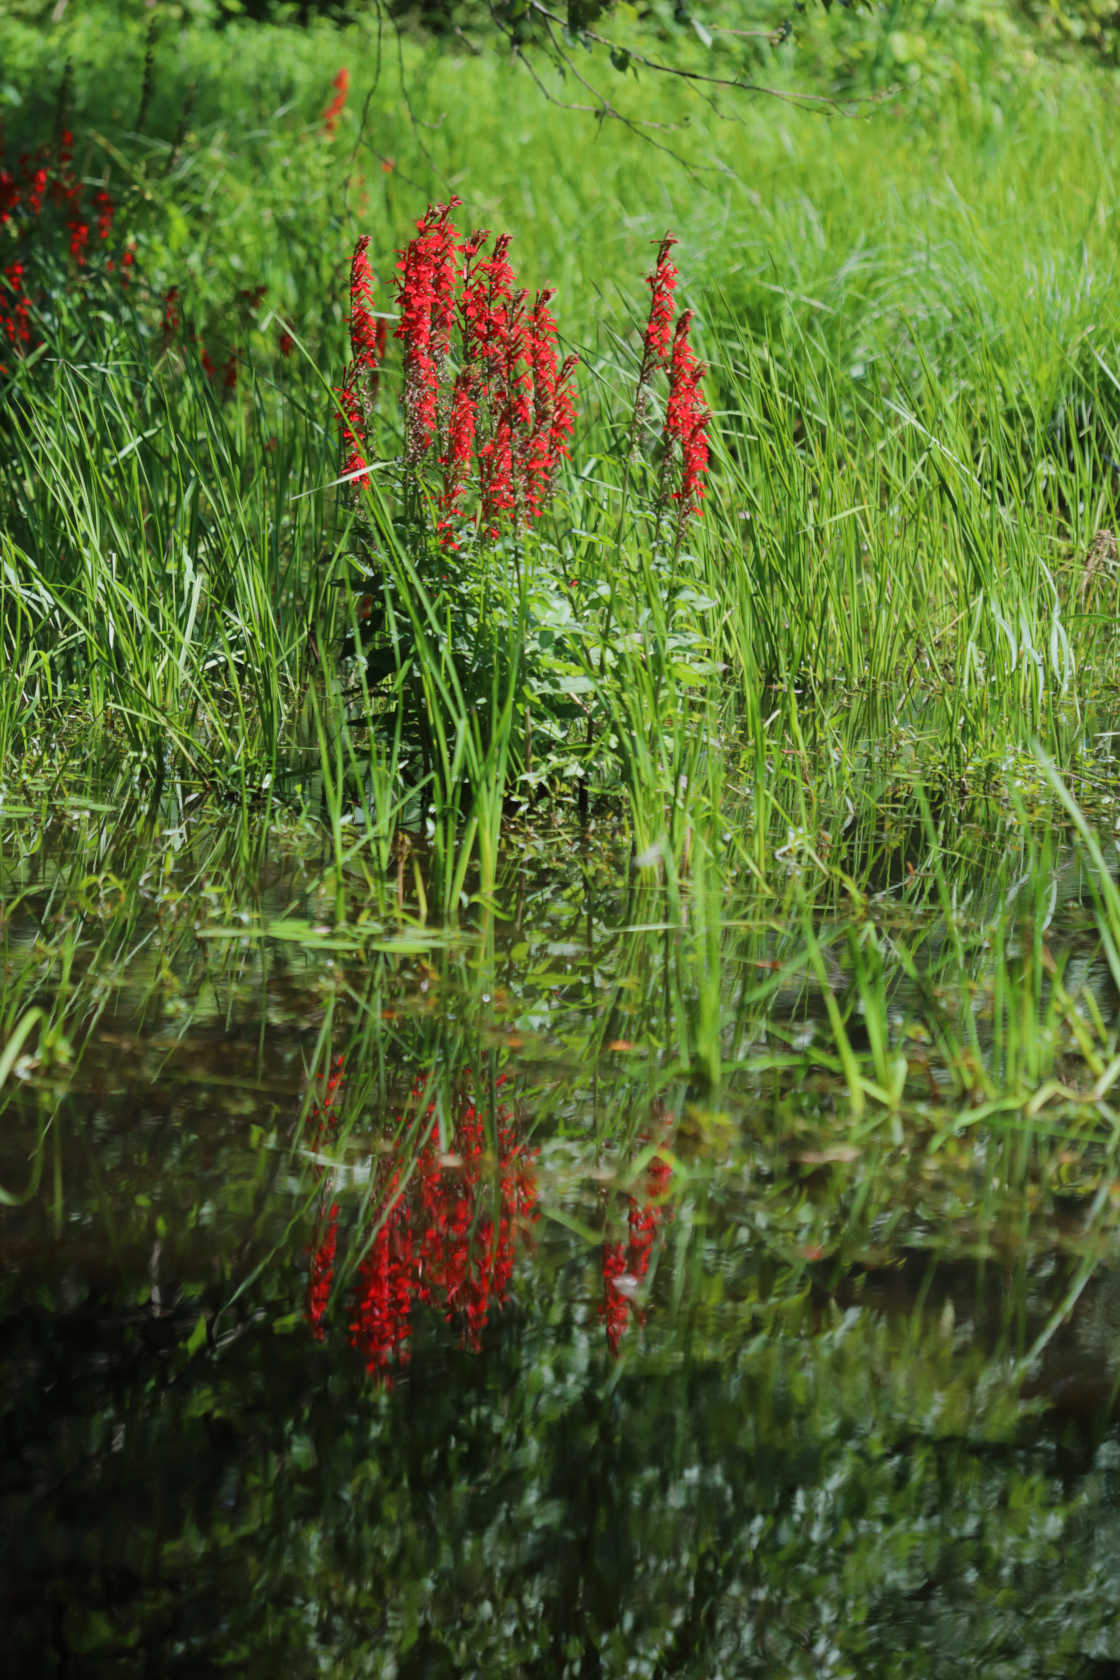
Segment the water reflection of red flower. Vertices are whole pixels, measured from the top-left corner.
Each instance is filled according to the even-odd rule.
[[[436,1105],[423,1106],[423,1082],[413,1089],[414,1118],[410,1125],[397,1127],[392,1152],[378,1165],[370,1204],[373,1235],[361,1261],[349,1306],[348,1337],[372,1373],[387,1381],[391,1366],[407,1363],[415,1306],[429,1307],[458,1328],[463,1346],[477,1350],[492,1310],[504,1305],[512,1279],[516,1236],[538,1215],[534,1155],[518,1141],[513,1116],[506,1104],[498,1104],[491,1137],[473,1099],[469,1074],[465,1074],[454,1098],[453,1133],[445,1153],[432,1126]],[[330,1298],[337,1241],[338,1206],[324,1190],[310,1262],[307,1315],[314,1336],[324,1339],[324,1318]],[[343,1066],[340,1058],[307,1120],[314,1148],[322,1148],[338,1130],[334,1104]],[[418,1128],[432,1132],[409,1168],[410,1144]]]
[[[604,1321],[608,1343],[614,1355],[618,1355],[620,1342],[630,1322],[633,1294],[647,1274],[655,1239],[664,1222],[672,1218],[672,1210],[665,1204],[673,1172],[668,1162],[655,1154],[646,1168],[644,1200],[628,1197],[628,1241],[604,1241],[601,1262],[605,1294],[599,1308],[599,1316]]]

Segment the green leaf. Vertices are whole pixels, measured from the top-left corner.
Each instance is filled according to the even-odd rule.
[[[8,1042],[0,1056],[0,1085],[6,1082],[17,1060],[23,1044],[38,1021],[44,1018],[44,1012],[39,1008],[32,1008],[25,1013],[17,1024]]]
[[[205,1344],[207,1340],[207,1321],[205,1315],[200,1314],[185,1344],[186,1353],[190,1357],[196,1354]]]

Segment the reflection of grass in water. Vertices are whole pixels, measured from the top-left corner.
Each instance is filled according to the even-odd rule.
[[[913,904],[813,898],[804,875],[793,874],[760,912],[755,884],[717,890],[696,844],[687,877],[659,886],[598,874],[594,857],[567,893],[533,886],[533,934],[441,935],[416,926],[331,924],[321,878],[310,872],[296,831],[290,863],[251,901],[238,839],[218,824],[207,849],[200,824],[180,850],[135,847],[132,818],[101,816],[69,836],[70,857],[35,866],[42,879],[10,887],[4,945],[10,1097],[39,1090],[50,1103],[98,1082],[116,1034],[136,1039],[145,1079],[174,1064],[189,1082],[220,1085],[220,1027],[259,1018],[263,996],[274,1021],[264,1038],[314,1059],[336,1020],[382,1109],[393,1098],[394,1066],[479,1066],[482,1053],[540,1080],[529,1109],[540,1136],[590,1130],[597,1146],[635,1155],[652,1111],[751,1114],[750,1135],[776,1149],[918,1148],[934,1157],[954,1139],[981,1141],[986,1164],[978,1202],[1034,1179],[1044,1190],[1061,1155],[1109,1162],[1117,1130],[1112,1095],[1118,1053],[1105,954],[1111,934],[1111,898],[1094,910],[1074,895],[1063,913],[1058,852],[1008,858],[968,895],[950,881],[930,840],[926,883],[912,889]],[[237,1083],[246,1100],[269,1064],[262,1047]],[[301,1074],[291,1066],[286,1085],[297,1101]]]
[[[37,1274],[35,1302],[6,1293],[5,1425],[25,1446],[7,1487],[36,1517],[10,1579],[28,1588],[10,1626],[16,1652],[50,1625],[51,1590],[65,1590],[69,1635],[98,1653],[127,1631],[142,1647],[175,1634],[201,1660],[232,1639],[268,1661],[328,1649],[334,1666],[402,1649],[413,1615],[426,1668],[452,1638],[495,1672],[514,1639],[550,1673],[566,1651],[635,1645],[681,1672],[773,1672],[814,1628],[843,1661],[882,1670],[914,1645],[914,1596],[922,1603],[926,1671],[956,1673],[962,1637],[1075,1650],[1101,1626],[1099,1550],[1110,1507],[1090,1460],[1112,1387],[1110,1150],[1092,1105],[1052,1097],[1029,1119],[971,1107],[953,1073],[931,1086],[919,1069],[923,1019],[967,1049],[973,977],[992,965],[1044,979],[1045,959],[985,947],[985,923],[965,912],[954,940],[931,912],[827,925],[806,941],[793,887],[785,914],[717,929],[667,911],[664,891],[612,884],[542,907],[532,936],[447,943],[415,930],[397,951],[361,950],[353,927],[331,949],[311,917],[279,917],[277,937],[245,937],[219,896],[207,940],[186,920],[163,940],[171,972],[212,989],[196,1028],[165,977],[93,1023],[73,1070],[36,1068],[6,1096],[5,1148],[41,1137],[48,1194],[0,1234],[7,1264]],[[432,1067],[449,1122],[459,1069],[508,1069],[538,1162],[543,1218],[477,1357],[456,1352],[457,1330],[418,1319],[395,1393],[370,1393],[358,1357],[310,1344],[302,1312],[315,1177],[301,1151],[304,1066],[324,1065],[333,1045],[354,1072],[349,1126],[331,1149],[360,1207],[376,1116],[400,1114],[411,1067]],[[613,1362],[600,1316],[604,1194],[614,1214],[643,1184],[643,1132],[672,1125],[675,1216],[633,1301],[637,1312]],[[866,1088],[857,1119],[821,990],[836,997],[859,1078],[880,1084],[854,1001],[884,987],[881,1019],[909,1052],[907,1078],[894,1107]],[[110,950],[140,951],[144,924],[120,900],[66,891],[51,898],[79,950],[101,914]],[[693,1058],[703,966],[719,951],[723,1077],[717,1094]],[[931,968],[929,988],[892,989],[854,938],[871,926]],[[100,1619],[108,1588],[85,1558],[94,1542],[114,1556],[112,1633]],[[98,965],[73,969],[72,1016],[93,1006]],[[476,1580],[502,1625],[469,1614],[463,1585]],[[74,1508],[58,1497],[59,1478],[91,1496]],[[304,1600],[332,1607],[322,1629]],[[1026,1398],[1021,1360],[1037,1346]],[[401,1160],[420,1146],[403,1126]],[[982,1024],[979,1067],[994,1054]],[[1074,918],[1072,949],[1093,924]],[[360,1241],[341,1260],[360,1272]],[[743,1645],[744,1597],[755,1632]]]

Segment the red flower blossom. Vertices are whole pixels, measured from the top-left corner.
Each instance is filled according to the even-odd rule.
[[[708,461],[707,429],[712,415],[699,389],[704,369],[694,355],[688,338],[693,312],[685,311],[678,321],[673,340],[664,435],[666,448],[663,465],[663,487],[666,482],[664,472],[673,456],[674,444],[681,460],[680,485],[670,493],[678,505],[678,533],[682,532],[689,515],[700,514]]]
[[[378,345],[378,327],[384,328],[384,323],[375,321],[373,307],[373,278],[368,255],[370,235],[363,235],[358,239],[353,253],[350,272],[350,307],[349,322],[352,358],[356,361],[370,361],[375,367],[384,349],[384,333],[382,329],[380,349]]]
[[[180,325],[179,304],[179,288],[173,285],[164,296],[161,325],[162,339],[162,349],[167,350]]]
[[[24,265],[17,261],[7,266],[3,272],[0,288],[0,327],[10,344],[18,350],[30,343],[31,333],[29,316],[30,304],[24,288]]]
[[[576,410],[575,405],[574,374],[579,358],[573,354],[566,358],[560,370],[555,386],[552,417],[549,436],[549,448],[554,472],[561,456],[567,457],[570,453],[567,441],[572,435]]]
[[[321,1341],[325,1339],[323,1323],[331,1292],[337,1243],[338,1203],[332,1203],[326,1217],[325,1227],[310,1251],[307,1315],[314,1339]]]
[[[459,546],[453,535],[453,519],[467,483],[470,471],[477,416],[477,405],[474,373],[468,370],[457,376],[452,392],[445,453],[441,458],[444,474],[443,489],[439,503],[441,515],[439,526],[441,540],[446,548],[453,549]]]
[[[333,136],[336,130],[338,120],[346,105],[350,80],[348,68],[343,67],[337,73],[331,84],[336,91],[334,96],[323,113],[322,120],[326,133]]]
[[[628,1297],[619,1286],[619,1279],[626,1274],[626,1251],[622,1242],[604,1243],[602,1253],[602,1273],[605,1287],[604,1300],[599,1309],[600,1316],[604,1319],[608,1343],[613,1354],[617,1356],[622,1336],[629,1324],[630,1304]]]
[[[503,387],[507,387],[509,324],[515,281],[507,255],[511,240],[509,235],[500,235],[489,258],[480,255],[489,236],[488,230],[476,230],[464,244],[463,253],[467,266],[461,291],[459,310],[462,326],[464,359],[469,363],[479,363],[483,384],[497,407]]]
[[[511,1114],[500,1107],[490,1138],[465,1083],[455,1099],[454,1130],[445,1154],[434,1135],[421,1147],[409,1173],[396,1155],[385,1159],[378,1172],[373,1235],[359,1266],[348,1318],[348,1339],[380,1382],[390,1382],[394,1367],[407,1363],[415,1308],[427,1307],[458,1328],[463,1346],[477,1350],[490,1313],[505,1302],[512,1277],[516,1234],[536,1215],[536,1193],[531,1154],[518,1143]],[[323,1201],[309,1273],[307,1315],[316,1338],[321,1340],[336,1258],[338,1208]],[[308,1121],[319,1146],[336,1124],[330,1086],[325,1100],[313,1105]],[[435,1109],[423,1105],[423,1083],[414,1088],[416,1126],[431,1127]],[[489,1143],[497,1143],[496,1171],[491,1169]]]
[[[338,399],[338,418],[342,433],[344,448],[343,477],[353,474],[364,474],[368,464],[363,451],[366,447],[364,418],[358,396],[351,386],[336,389],[335,395]],[[368,478],[364,476],[351,479],[355,489],[368,482]]]
[[[659,244],[655,268],[645,281],[651,288],[650,308],[643,339],[643,346],[630,432],[629,446],[632,454],[636,452],[648,407],[650,383],[655,372],[668,358],[672,336],[673,295],[678,273],[668,254],[678,241],[668,231]]]
[[[35,305],[44,299],[50,287],[40,263],[40,253],[56,247],[63,240],[73,263],[81,270],[90,267],[92,238],[95,230],[97,246],[108,243],[116,210],[107,188],[93,190],[72,173],[72,136],[64,129],[52,144],[19,156],[14,162],[0,161],[0,225],[5,231],[7,285],[0,297],[0,343],[6,342],[21,354],[32,344],[30,322]],[[104,272],[114,271],[114,256],[105,254]]]
[[[369,235],[359,238],[354,251],[351,265],[349,322],[352,358],[345,383],[358,393],[367,421],[377,398],[380,376],[379,371],[387,342],[387,322],[373,313],[373,278],[368,257]]]
[[[448,204],[431,205],[425,217],[417,223],[417,235],[401,255],[398,280],[399,322],[394,335],[403,342],[404,379],[405,465],[415,467],[431,445],[437,429],[439,383],[448,351],[455,309],[455,288],[458,277],[455,228],[448,218],[460,200],[453,197]]]
[[[615,1240],[603,1243],[601,1266],[604,1283],[604,1295],[598,1311],[604,1322],[611,1353],[617,1356],[621,1339],[630,1322],[633,1296],[637,1286],[647,1275],[654,1242],[663,1223],[673,1215],[665,1202],[672,1176],[672,1168],[661,1157],[654,1155],[647,1168],[644,1201],[628,1197],[628,1243]]]
[[[441,1158],[430,1141],[418,1164],[419,1199],[423,1237],[419,1254],[418,1299],[440,1307],[447,1322],[459,1324],[464,1345],[477,1350],[491,1307],[504,1304],[513,1272],[514,1237],[517,1227],[536,1216],[536,1191],[528,1154],[517,1143],[510,1115],[500,1109],[497,1123],[498,1172],[496,1186],[486,1168],[487,1142],[482,1118],[465,1092],[453,1139],[454,1159]]]
[[[488,536],[494,538],[499,535],[502,515],[507,513],[511,521],[516,517],[517,499],[514,481],[513,430],[509,409],[502,413],[492,436],[478,451],[480,486],[480,524]]]
[[[351,1345],[364,1356],[367,1372],[383,1376],[393,1356],[398,1365],[407,1363],[408,1355],[405,1345],[411,1334],[411,1305],[413,1290],[414,1250],[408,1210],[399,1193],[399,1175],[394,1171],[389,1180],[379,1218],[379,1226],[359,1269],[355,1313],[349,1327]]]
[[[451,215],[459,199],[432,205],[416,224],[416,235],[398,255],[396,338],[402,342],[404,465],[408,479],[415,484],[426,456],[442,469],[435,485],[437,534],[444,549],[454,550],[472,521],[488,537],[496,537],[505,526],[539,518],[553,492],[558,463],[567,454],[574,421],[574,356],[557,371],[556,326],[548,307],[551,291],[540,292],[531,306],[516,282],[509,258],[510,236],[501,235],[487,256],[488,231],[480,228],[460,243]],[[363,426],[384,355],[385,325],[373,315],[366,238],[357,247],[351,270],[351,360],[343,387],[343,424],[360,457],[366,436]],[[466,500],[473,477],[478,491],[473,511]]]
[[[95,195],[95,203],[97,207],[97,230],[99,240],[103,241],[107,240],[112,227],[115,212],[115,208],[109,195],[106,191],[102,190]]]
[[[386,322],[373,314],[373,277],[368,257],[369,235],[364,235],[355,244],[350,270],[350,311],[348,317],[352,353],[343,385],[336,393],[339,398],[338,418],[341,425],[346,452],[343,475],[358,472],[366,467],[368,427],[378,390],[380,365],[386,344]],[[368,481],[367,477],[352,480],[355,495]]]
[[[643,364],[648,364],[651,370],[654,365],[664,363],[669,353],[672,328],[672,299],[678,272],[669,258],[669,252],[677,241],[671,233],[666,233],[659,246],[655,270],[646,280],[651,289],[651,301],[643,348]]]

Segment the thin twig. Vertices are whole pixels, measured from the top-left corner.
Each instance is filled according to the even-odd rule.
[[[863,101],[856,99],[839,100],[835,96],[792,92],[771,86],[679,67],[646,56],[589,28],[580,31],[583,39],[605,48],[612,53],[624,54],[628,61],[645,69],[677,77],[690,83],[727,88],[734,91],[759,94],[811,109],[842,111]],[[544,23],[554,51],[558,51],[553,27],[566,30],[566,21],[539,0],[528,0],[528,11]],[[512,31],[506,26],[505,32],[512,41]]]

